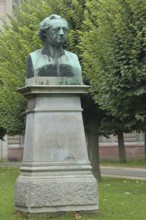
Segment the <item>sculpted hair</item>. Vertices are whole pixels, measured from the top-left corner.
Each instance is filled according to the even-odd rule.
[[[54,14],[53,14],[51,15],[43,20],[44,21],[40,22],[39,27],[38,37],[43,41],[45,41],[46,35],[46,30],[50,28],[51,24],[51,21],[55,19],[60,19],[64,21],[67,25],[68,27],[68,22],[66,21],[67,20],[58,15]]]

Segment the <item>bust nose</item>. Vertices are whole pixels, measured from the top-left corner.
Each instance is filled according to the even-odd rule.
[[[64,32],[62,28],[59,30],[59,34],[60,36],[64,35]]]

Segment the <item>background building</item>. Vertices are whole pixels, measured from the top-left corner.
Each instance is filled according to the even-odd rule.
[[[7,17],[6,14],[12,15],[13,1],[11,0],[0,0],[0,17],[5,20],[7,21]],[[0,31],[2,28],[2,22],[0,19]]]
[[[8,136],[5,136],[5,141],[1,141],[0,139],[0,160],[5,160],[9,159],[14,160],[21,160],[23,151],[23,137],[19,136],[12,137]],[[0,0],[0,18],[6,21],[8,21],[7,14],[12,16],[13,10],[14,7],[18,5],[18,0]],[[2,31],[2,22],[0,19],[0,31]]]
[[[126,158],[129,159],[136,159],[144,157],[144,133],[143,133],[131,132],[133,133],[124,134],[125,147],[126,151]],[[117,136],[115,136],[111,135],[110,138],[106,138],[101,136],[99,139],[100,143],[100,150],[99,148],[100,155],[100,159],[118,160],[119,159],[118,142]]]

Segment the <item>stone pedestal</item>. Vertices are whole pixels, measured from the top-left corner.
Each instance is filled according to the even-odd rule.
[[[15,191],[15,207],[16,211],[30,213],[34,214],[39,213],[43,214],[78,211],[97,212],[98,208],[97,181],[93,176],[88,158],[83,124],[82,115],[82,110],[80,100],[80,95],[87,92],[87,87],[83,85],[40,85],[28,86],[25,87],[19,90],[28,100],[26,124],[26,129],[23,160],[21,168],[21,172],[16,182]]]

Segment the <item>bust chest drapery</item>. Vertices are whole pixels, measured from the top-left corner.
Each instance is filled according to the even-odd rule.
[[[71,76],[77,77],[81,76],[81,67],[79,63],[78,58],[75,54],[68,51],[64,50],[64,53],[59,57],[57,59],[53,58],[47,54],[45,50],[41,49],[39,49],[29,54],[28,58],[27,59],[27,78],[35,77],[40,76],[64,76],[73,77]]]

